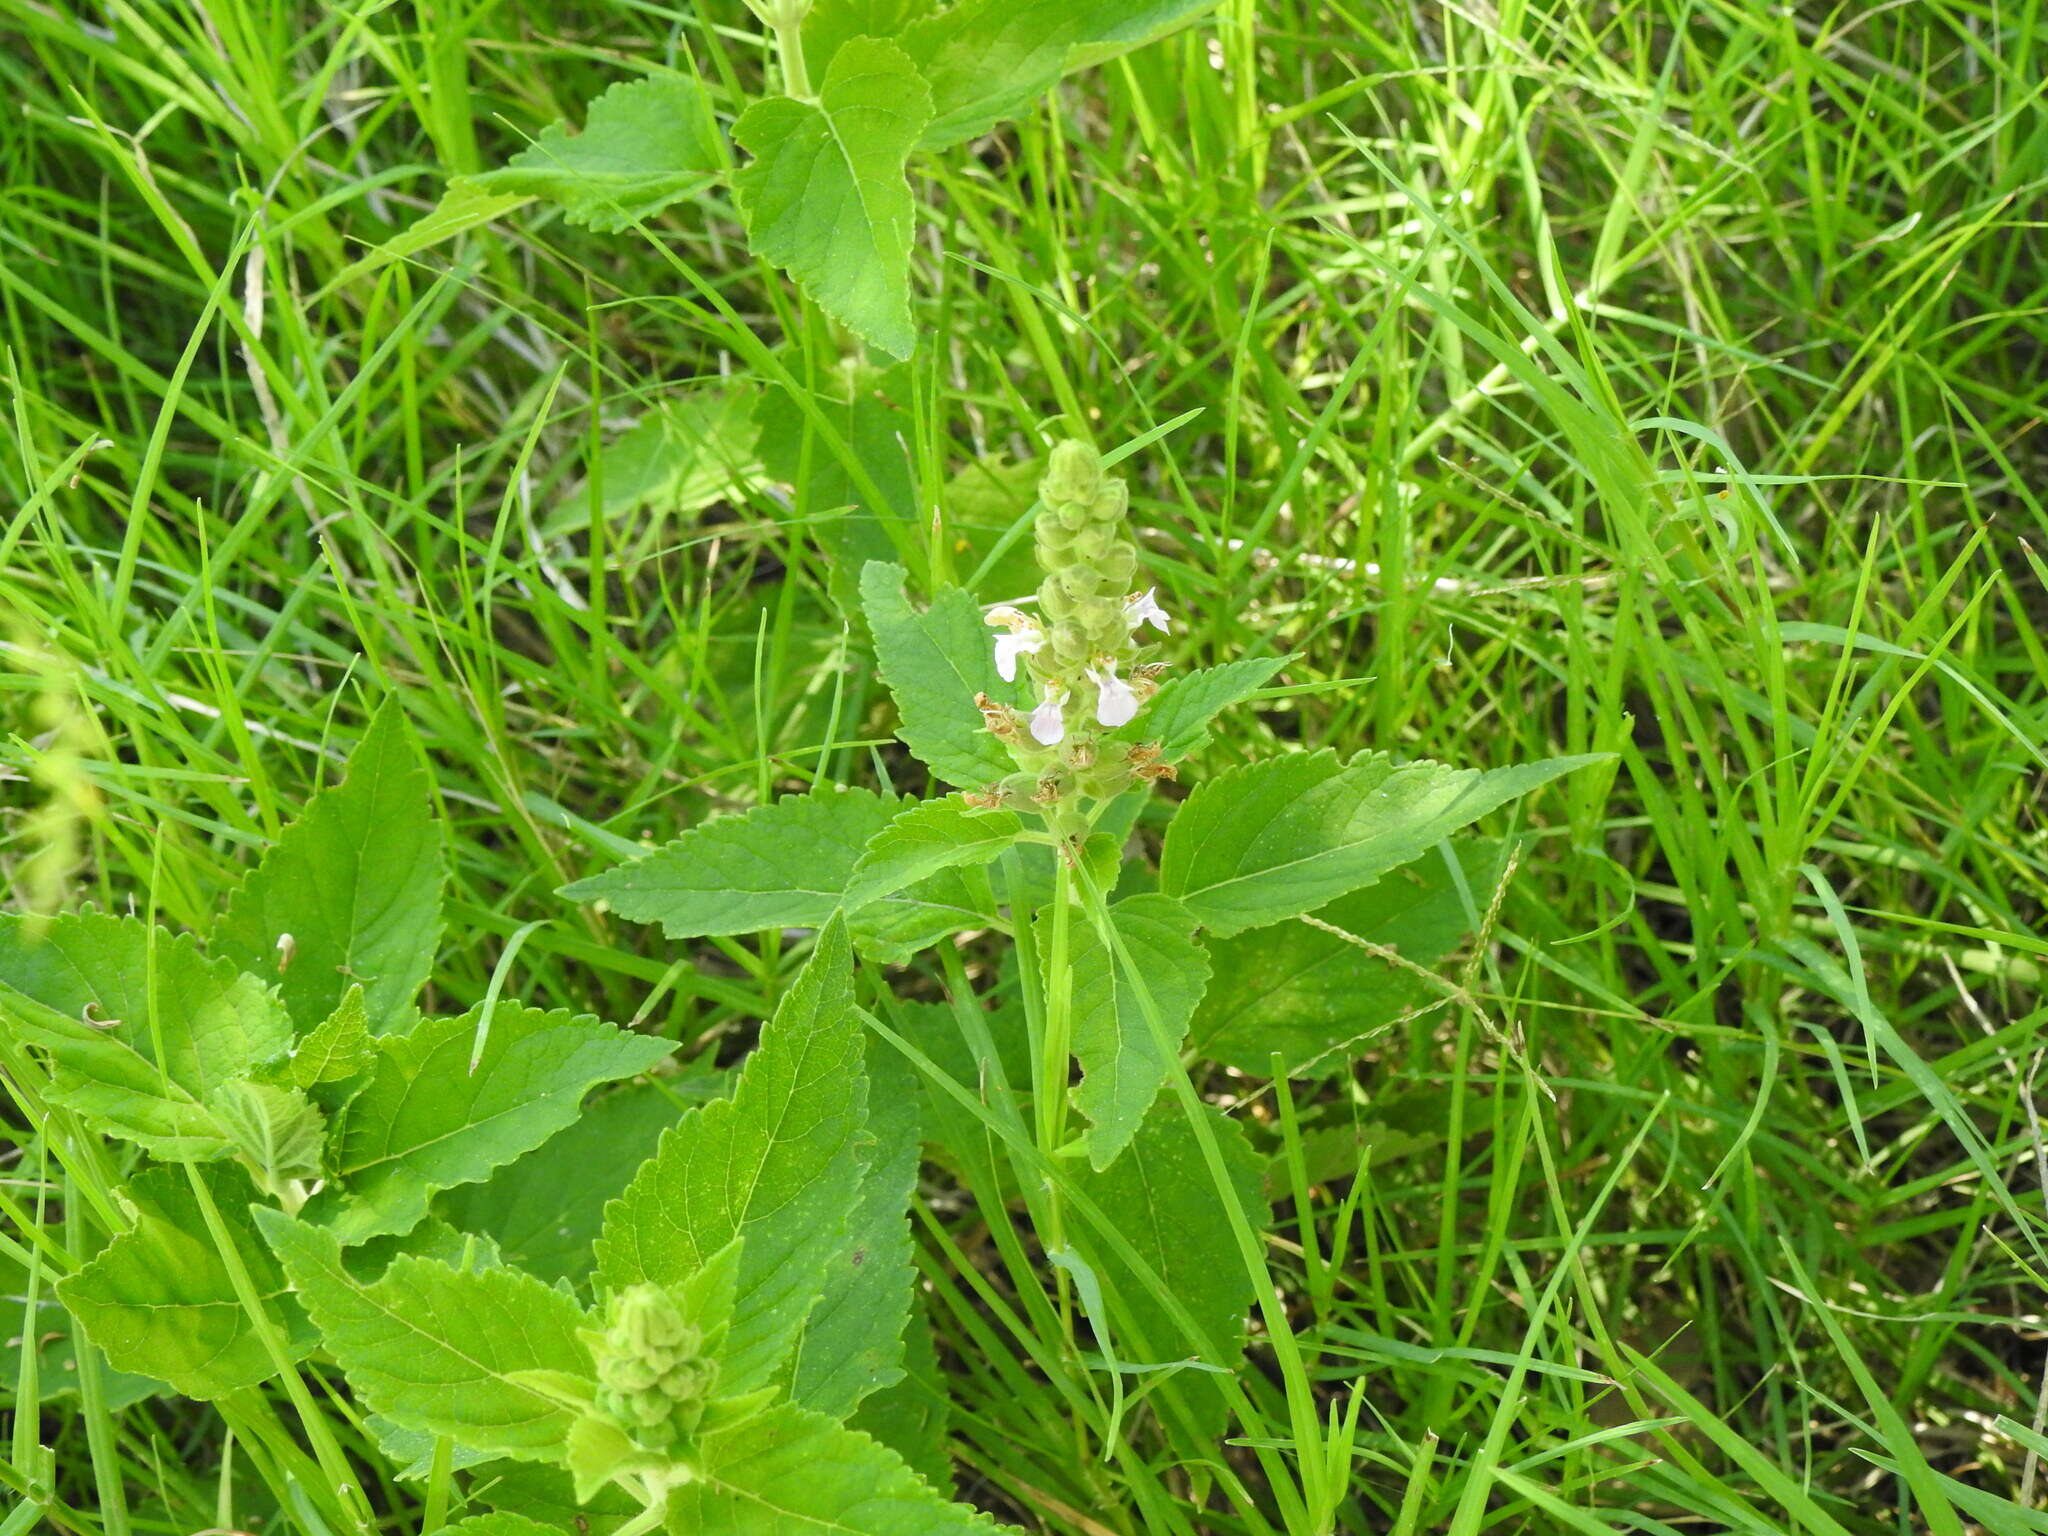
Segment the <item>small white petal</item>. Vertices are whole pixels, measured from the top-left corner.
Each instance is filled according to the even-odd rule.
[[[1149,621],[1162,633],[1169,632],[1170,617],[1157,600],[1157,588],[1153,587],[1126,600],[1125,616],[1128,626],[1134,631]]]
[[[1065,733],[1061,695],[1057,693],[1048,693],[1030,718],[1030,730],[1032,735],[1040,744],[1049,746],[1058,744],[1063,738]]]
[[[1045,643],[1043,634],[1035,629],[997,636],[995,640],[995,663],[1000,676],[1006,681],[1015,681],[1018,655],[1036,654]]]
[[[1106,662],[1100,669],[1090,668],[1087,673],[1097,686],[1098,694],[1096,717],[1101,725],[1112,728],[1122,725],[1134,717],[1138,709],[1137,697],[1129,685],[1116,677],[1114,662]]]

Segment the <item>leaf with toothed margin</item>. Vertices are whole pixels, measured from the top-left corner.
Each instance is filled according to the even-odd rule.
[[[206,959],[188,937],[175,937],[138,919],[88,912],[55,918],[38,927],[25,917],[0,915],[0,1030],[46,1055],[52,1075],[49,1100],[84,1115],[102,1132],[134,1142],[161,1159],[202,1161],[229,1155],[234,1138],[204,1103],[218,1088],[283,1057],[292,1029],[275,992],[230,964]]]
[[[405,230],[348,267],[333,281],[336,287],[494,221],[540,198],[557,202],[568,222],[601,231],[622,231],[708,184],[724,169],[726,159],[709,99],[699,82],[679,75],[659,75],[614,85],[588,105],[583,131],[572,135],[561,122],[549,126],[501,169],[453,179],[439,203]]]
[[[903,810],[870,839],[849,878],[843,904],[849,914],[949,868],[989,863],[1014,843],[1023,828],[1018,816],[1008,811],[974,812],[956,796],[916,803]]]
[[[668,1529],[700,1536],[972,1536],[1006,1530],[988,1516],[944,1498],[923,1481],[895,1453],[867,1435],[793,1403],[784,1403],[732,1430],[705,1436],[694,1479],[671,1492]]]
[[[349,1102],[336,1127],[329,1156],[334,1181],[304,1207],[308,1220],[330,1227],[345,1244],[409,1230],[426,1215],[434,1192],[478,1180],[542,1143],[577,1117],[586,1092],[601,1083],[630,1077],[653,1066],[673,1049],[672,1042],[630,1033],[588,1015],[530,1009],[500,1001],[478,1052],[479,1008],[459,1017],[425,1021],[408,1036],[387,1037],[363,1087]]]
[[[560,894],[577,901],[605,900],[613,912],[632,921],[661,923],[667,937],[683,938],[820,926],[839,908],[842,894],[869,840],[890,822],[900,803],[863,788],[786,797],[739,815],[710,819],[645,857],[572,884]]]
[[[232,1274],[216,1245],[186,1168],[157,1167],[144,1170],[123,1186],[122,1197],[135,1211],[135,1225],[117,1235],[89,1262],[57,1284],[58,1295],[90,1339],[118,1369],[156,1376],[188,1398],[214,1399],[270,1379],[276,1363],[242,1303]],[[244,1269],[270,1325],[292,1359],[314,1347],[313,1329],[288,1291],[284,1275],[260,1243],[247,1211],[257,1192],[241,1168],[217,1163],[196,1171]]]
[[[574,1415],[553,1397],[529,1384],[531,1372],[553,1372],[584,1380],[594,1376],[593,1359],[579,1335],[591,1322],[570,1295],[510,1268],[460,1269],[436,1260],[399,1255],[374,1282],[359,1279],[343,1264],[343,1250],[330,1232],[272,1209],[257,1208],[255,1219],[331,1353],[371,1409],[405,1428],[448,1437],[470,1449],[525,1459],[557,1460]]]
[[[560,894],[574,900],[600,900],[628,920],[660,922],[667,936],[679,938],[817,927],[841,906],[842,894],[875,837],[918,804],[857,788],[784,798],[740,815],[713,818],[645,857],[566,886]],[[945,934],[989,923],[992,907],[941,860],[906,885],[879,893],[850,915],[850,933],[863,954],[897,964]]]
[[[851,36],[887,36],[901,46],[931,85],[933,113],[919,140],[920,149],[941,149],[964,142],[1025,111],[1067,72],[1098,65],[1159,37],[1214,6],[1216,0],[1037,0],[958,0],[945,7],[888,0],[821,0],[804,22],[805,51],[814,71],[825,69]]]
[[[738,1395],[769,1383],[789,1355],[856,1204],[870,1148],[865,1136],[868,1084],[863,1065],[863,1030],[853,1004],[850,944],[843,921],[835,918],[820,931],[813,953],[766,1025],[730,1096],[690,1112],[663,1137],[658,1150],[609,1207],[596,1247],[598,1279],[613,1292],[638,1283],[674,1285],[687,1281],[735,1238],[743,1239],[735,1316],[723,1355],[720,1391]]]
[[[943,587],[924,611],[913,609],[904,593],[906,574],[899,565],[870,561],[861,574],[862,606],[875,643],[880,672],[898,706],[901,740],[940,778],[960,788],[980,790],[1016,771],[1016,764],[1005,747],[985,729],[975,698],[981,692],[1005,700],[1012,692],[995,671],[992,644],[978,602],[961,588]]]
[[[463,179],[458,185],[474,194],[547,198],[561,205],[568,222],[601,232],[623,231],[709,183],[725,168],[722,141],[709,97],[702,84],[685,76],[664,74],[613,85],[588,104],[584,129],[572,136],[560,122],[549,127],[502,168]]]
[[[1087,1136],[1088,1159],[1097,1170],[1107,1167],[1129,1142],[1164,1085],[1178,1069],[1178,1048],[1210,977],[1209,958],[1195,938],[1196,921],[1178,901],[1147,892],[1115,903],[1106,910],[1109,927],[1123,954],[1115,952],[1092,922],[1076,920],[1071,937],[1073,1049],[1084,1075],[1074,1098],[1092,1124]],[[1143,987],[1167,1039],[1160,1041],[1136,989]]]
[[[906,175],[907,159],[931,115],[930,90],[902,50],[887,41],[854,37],[837,50],[812,101],[775,96],[755,102],[734,124],[733,137],[753,158],[732,180],[754,253],[790,273],[824,310],[894,357],[909,358],[916,344],[909,302],[909,260],[916,208]]]
[[[1176,814],[1161,850],[1160,889],[1182,902],[1211,932],[1226,936],[1305,913],[1373,882],[1491,810],[1566,773],[1609,759],[1603,756],[1564,757],[1494,770],[1456,769],[1426,760],[1397,765],[1383,753],[1360,756],[1347,764],[1328,750],[1276,758],[1227,772],[1198,786]]]
[[[1318,923],[1295,922],[1209,942],[1216,974],[1195,1015],[1189,1040],[1200,1055],[1258,1076],[1271,1075],[1276,1051],[1288,1075],[1325,1075],[1350,1068],[1362,1041],[1398,1022],[1410,1010],[1442,998],[1425,971],[1458,944],[1500,888],[1504,846],[1494,839],[1460,838],[1311,913]],[[1368,944],[1397,955],[1400,963],[1368,948]]]
[[[1287,663],[1288,657],[1239,660],[1169,678],[1158,694],[1132,723],[1118,730],[1117,739],[1135,742],[1158,741],[1162,762],[1175,763],[1206,746],[1211,738],[1210,727],[1217,714],[1257,692]]]
[[[430,971],[442,927],[441,900],[446,871],[442,830],[430,807],[431,781],[419,747],[395,695],[376,712],[340,783],[319,792],[283,833],[228,901],[211,934],[210,948],[253,975],[274,976],[285,958],[278,986],[297,1028],[309,1032],[333,1014],[353,982],[361,983],[371,1033],[401,1031],[412,1022],[414,998]]]
[[[876,1039],[869,1045],[870,1101],[867,1129],[874,1145],[840,1248],[827,1263],[820,1297],[805,1322],[791,1376],[791,1398],[803,1405],[842,1420],[871,1394],[902,1380],[906,1325],[914,1302],[915,1272],[908,1209],[916,1182],[921,1140],[916,1076],[906,1061]]]

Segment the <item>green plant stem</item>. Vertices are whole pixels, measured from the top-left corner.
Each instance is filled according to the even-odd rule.
[[[1056,862],[1055,892],[1051,909],[1045,968],[1046,1015],[1040,1055],[1036,1101],[1036,1120],[1040,1150],[1048,1156],[1056,1156],[1064,1137],[1072,1026],[1071,918],[1074,884],[1073,868],[1063,850]]]
[[[618,1528],[613,1536],[639,1536],[660,1526],[665,1518],[667,1498],[665,1488],[658,1493],[649,1488],[641,1495],[649,1501],[643,1511]]]
[[[773,11],[770,22],[775,37],[785,94],[800,101],[816,100],[811,87],[802,40],[802,9],[785,1]]]
[[[1186,1069],[1172,1073],[1170,1083],[1195,1137],[1218,1198],[1226,1211],[1281,1373],[1288,1407],[1306,1527],[1301,1536],[1328,1536],[1342,1487],[1328,1487],[1323,1446],[1323,1426],[1308,1370],[1264,1254],[1262,1240],[1240,1198],[1206,1114],[1206,1107]],[[1110,920],[1105,898],[1085,870],[1076,871],[1088,917],[1126,975],[1146,1026],[1163,1058],[1178,1063],[1181,1042],[1168,1027],[1139,967]]]

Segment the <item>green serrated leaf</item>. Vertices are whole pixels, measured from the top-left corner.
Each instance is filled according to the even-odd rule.
[[[497,1005],[473,1068],[481,1009],[462,1016],[425,1021],[408,1036],[387,1037],[363,1087],[349,1102],[334,1139],[330,1162],[336,1181],[306,1206],[306,1217],[330,1227],[345,1245],[409,1229],[425,1216],[434,1192],[485,1178],[495,1169],[539,1145],[576,1118],[588,1089],[647,1070],[673,1049],[671,1042],[631,1034],[590,1016],[536,1010],[503,1001]]]
[[[206,1099],[206,1106],[233,1140],[237,1153],[260,1173],[263,1187],[274,1194],[287,1182],[320,1177],[326,1134],[325,1116],[300,1090],[243,1080],[220,1085]]]
[[[868,1434],[901,1456],[916,1473],[936,1489],[947,1492],[952,1486],[951,1458],[948,1443],[950,1404],[937,1356],[931,1325],[921,1306],[913,1305],[904,1333],[903,1378],[863,1399],[847,1426]]]
[[[184,1396],[209,1400],[269,1379],[275,1364],[241,1303],[185,1169],[162,1167],[144,1170],[125,1187],[137,1222],[57,1287],[59,1296],[91,1340],[117,1368],[163,1380]],[[311,1348],[314,1339],[304,1315],[287,1295],[284,1275],[259,1242],[247,1211],[256,1193],[245,1174],[229,1165],[210,1165],[198,1171],[280,1339],[294,1357]]]
[[[949,868],[990,863],[1015,841],[1023,826],[1018,816],[1006,811],[977,812],[969,809],[956,795],[918,803],[902,811],[869,840],[847,883],[843,906],[850,913]]]
[[[348,1080],[363,1071],[376,1057],[376,1045],[370,1031],[364,990],[360,983],[351,983],[332,1013],[293,1047],[283,1076],[290,1085],[302,1089]]]
[[[704,186],[724,169],[722,145],[710,99],[699,82],[680,75],[662,75],[614,85],[589,104],[582,133],[572,135],[563,123],[551,126],[500,169],[464,179],[463,189],[489,197],[545,198],[560,204],[568,221],[603,233],[624,230]]]
[[[436,1528],[449,1536],[566,1536],[563,1527],[544,1524],[526,1517],[505,1512],[495,1511],[469,1516]]]
[[[495,1171],[487,1181],[451,1190],[437,1198],[437,1206],[457,1227],[492,1238],[508,1261],[546,1281],[586,1284],[593,1264],[591,1247],[601,1228],[604,1206],[622,1192],[635,1172],[656,1150],[662,1133],[674,1125],[689,1105],[706,1103],[730,1090],[731,1074],[709,1071],[629,1086],[588,1103],[573,1122],[541,1146]]]
[[[1561,775],[1606,759],[1596,756],[1569,757],[1489,771],[1456,769],[1425,760],[1397,766],[1381,753],[1342,763],[1330,750],[1273,759],[1224,773],[1198,787],[1177,813],[1165,839],[1160,866],[1160,889],[1182,901],[1203,925],[1223,937],[1308,912],[1377,879],[1493,809]]]
[[[949,1536],[953,1533],[988,1533],[1001,1529],[990,1517],[948,1500],[926,1485],[896,1454],[868,1436],[794,1404],[783,1404],[735,1429],[705,1438],[697,1477],[671,1494],[668,1530],[695,1536]]]
[[[31,1304],[29,1266],[8,1254],[0,1253],[0,1411],[16,1410],[25,1350],[34,1350],[34,1388],[39,1400],[81,1397],[79,1353],[93,1349],[56,1293],[57,1277],[45,1265]],[[96,1352],[101,1362],[98,1385],[110,1412],[154,1396],[170,1395],[171,1389],[161,1380],[117,1369],[105,1362],[103,1353]]]
[[[365,1282],[374,1281],[400,1255],[436,1260],[453,1268],[471,1270],[507,1267],[494,1241],[487,1236],[462,1231],[442,1219],[432,1216],[404,1234],[385,1234],[345,1249],[344,1262],[352,1274]]]
[[[290,1038],[290,1024],[274,993],[230,964],[204,958],[192,942],[130,919],[90,912],[57,917],[38,932],[21,917],[0,916],[0,1027],[47,1054],[53,1071],[52,1100],[91,1118],[101,1131],[135,1142],[164,1159],[201,1160],[225,1156],[231,1140],[203,1102],[220,1084],[251,1073],[283,1055]]]
[[[1171,678],[1134,721],[1116,733],[1120,739],[1160,742],[1163,762],[1177,762],[1204,748],[1210,740],[1210,725],[1218,714],[1263,688],[1287,663],[1287,657],[1238,660]]]
[[[1157,894],[1141,894],[1113,904],[1107,914],[1116,936],[1128,953],[1129,963],[1117,959],[1092,922],[1075,921],[1071,938],[1073,1048],[1084,1075],[1074,1098],[1093,1125],[1086,1139],[1090,1161],[1098,1170],[1107,1167],[1129,1142],[1172,1073],[1178,1069],[1177,1050],[1210,976],[1209,958],[1195,938],[1196,921],[1179,902]],[[1133,990],[1133,973],[1147,991],[1176,1048],[1163,1052]]]
[[[811,78],[820,78],[841,45],[855,37],[894,38],[912,21],[934,9],[937,0],[815,0],[804,17],[802,33]]]
[[[839,1245],[862,1179],[867,1082],[862,1066],[862,1030],[852,1002],[851,950],[843,922],[835,919],[820,931],[814,952],[762,1032],[760,1044],[744,1064],[732,1097],[693,1111],[663,1137],[659,1150],[609,1208],[596,1248],[599,1279],[613,1292],[641,1282],[681,1285],[735,1238],[743,1239],[736,1317],[724,1351],[721,1390],[740,1394],[768,1382],[785,1359],[819,1290],[823,1267]]]
[[[985,876],[978,870],[955,868],[942,870],[902,890],[866,905],[849,917],[849,930],[859,951],[865,956],[885,964],[903,964],[945,936],[968,929],[986,927],[996,920],[996,906]]]
[[[576,1500],[587,1503],[621,1473],[666,1469],[666,1458],[654,1456],[635,1443],[615,1422],[599,1414],[586,1414],[578,1418],[569,1431],[565,1448],[564,1463],[573,1481]]]
[[[1259,1076],[1270,1075],[1276,1050],[1290,1075],[1307,1070],[1334,1071],[1348,1066],[1354,1053],[1344,1048],[1435,996],[1424,978],[1330,932],[1300,922],[1210,941],[1215,977],[1195,1014],[1190,1039],[1201,1055]],[[1312,914],[1357,939],[1391,948],[1413,966],[1428,967],[1452,949],[1471,926],[1458,879],[1447,859],[1434,852]],[[1452,845],[1474,908],[1484,912],[1499,882],[1504,849],[1497,841],[1473,839]]]
[[[445,865],[442,829],[432,812],[428,771],[396,696],[380,708],[349,760],[345,780],[315,796],[229,900],[212,933],[211,948],[253,975],[276,976],[288,1011],[301,1030],[310,1030],[333,1013],[351,982],[361,982],[372,1031],[402,1030],[413,1018],[413,1000],[429,972],[439,941]]]
[[[982,692],[1002,699],[1010,691],[995,671],[992,647],[979,605],[961,588],[942,588],[924,612],[913,610],[904,593],[905,573],[900,567],[873,561],[862,570],[861,585],[863,609],[874,638],[881,674],[899,708],[901,739],[940,778],[960,788],[982,790],[1016,770],[1008,751],[985,729],[974,699]]]
[[[401,1426],[380,1414],[364,1415],[364,1426],[392,1467],[395,1476],[402,1480],[418,1481],[432,1476],[441,1437]],[[491,1453],[450,1445],[449,1464],[452,1470],[463,1470],[491,1460]]]
[[[669,938],[745,933],[778,928],[820,926],[838,909],[843,891],[869,840],[889,822],[899,803],[862,788],[784,798],[741,815],[710,820],[642,859],[567,886],[561,894],[575,901],[605,900],[614,912],[632,921],[660,922]]]
[[[795,1402],[842,1420],[867,1396],[903,1378],[903,1330],[911,1309],[915,1276],[908,1208],[919,1165],[920,1132],[916,1083],[907,1063],[884,1048],[869,1051],[870,1108],[866,1130],[874,1143],[842,1244],[826,1266],[821,1294],[806,1322],[791,1377],[791,1397]]]
[[[921,148],[939,149],[973,138],[1026,109],[1072,67],[1099,62],[1141,44],[1214,5],[1215,0],[1098,0],[1083,6],[1067,0],[962,0],[904,28],[899,43],[931,84],[933,114],[919,141]]]
[[[594,1367],[578,1334],[590,1321],[568,1294],[506,1267],[464,1272],[441,1262],[400,1255],[375,1282],[360,1282],[344,1265],[341,1247],[331,1233],[273,1210],[258,1209],[256,1221],[336,1360],[370,1408],[403,1427],[456,1439],[469,1448],[521,1459],[557,1459],[574,1416],[549,1396],[513,1380],[522,1371],[556,1371],[589,1378]]]
[[[910,60],[893,43],[854,37],[836,51],[813,103],[780,96],[758,101],[734,124],[734,139],[755,158],[734,176],[734,188],[754,252],[790,273],[822,308],[868,340],[896,357],[910,357],[916,340],[909,307],[909,254],[916,210],[906,176],[907,158],[931,116],[930,91]]]
[[[1255,1297],[1230,1224],[1182,1105],[1169,1097],[1154,1104],[1124,1152],[1106,1169],[1076,1171],[1077,1187],[1100,1208],[1191,1317],[1202,1337],[1191,1339],[1134,1271],[1111,1253],[1096,1253],[1098,1273],[1131,1333],[1119,1352],[1129,1359],[1137,1355],[1136,1340],[1142,1339],[1145,1364],[1194,1358],[1210,1366],[1234,1370],[1243,1356],[1244,1318]],[[1262,1164],[1235,1121],[1207,1105],[1202,1109],[1221,1147],[1231,1182],[1255,1230],[1268,1226],[1271,1212],[1262,1189]],[[1219,1391],[1191,1379],[1182,1386],[1214,1422],[1220,1424],[1226,1407]]]
[[[559,1467],[532,1462],[493,1461],[479,1468],[470,1483],[481,1500],[499,1509],[543,1522],[550,1531],[577,1536],[607,1536],[644,1510],[640,1500],[615,1485],[603,1488],[589,1501],[578,1501],[569,1473]]]

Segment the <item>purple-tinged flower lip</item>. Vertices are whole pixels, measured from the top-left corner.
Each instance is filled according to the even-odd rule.
[[[1030,717],[1030,730],[1034,739],[1044,746],[1056,745],[1064,739],[1065,727],[1063,712],[1065,689],[1057,684],[1048,684],[1041,701]]]

